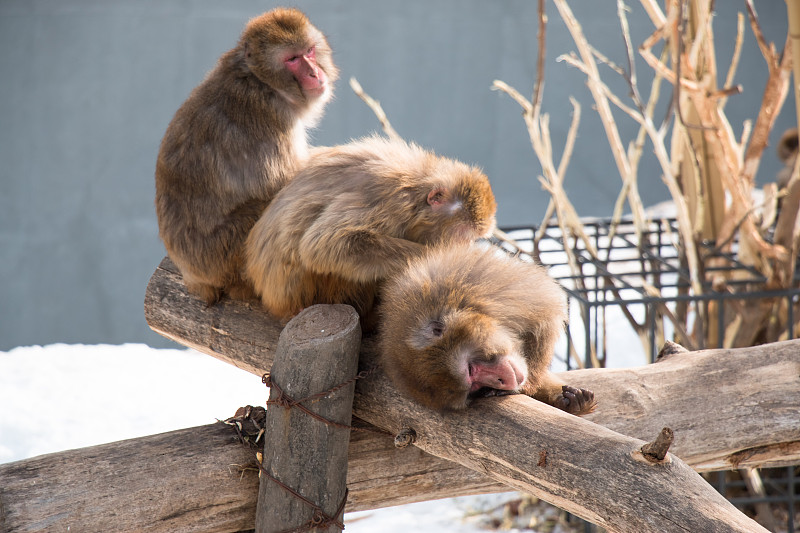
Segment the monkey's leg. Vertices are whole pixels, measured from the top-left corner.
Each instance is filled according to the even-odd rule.
[[[227,214],[212,211],[207,220],[197,220],[192,228],[186,228],[180,238],[180,249],[181,261],[176,261],[184,276],[184,280],[189,290],[205,300],[208,306],[216,304],[225,292],[234,298],[247,299],[254,294],[253,288],[241,278],[243,245],[246,237],[267,204],[262,199],[251,199],[239,205]]]
[[[551,373],[547,372],[543,377],[538,387],[532,396],[533,398],[578,416],[590,413],[595,409],[597,404],[592,391],[585,389],[580,389],[572,387],[563,383]]]

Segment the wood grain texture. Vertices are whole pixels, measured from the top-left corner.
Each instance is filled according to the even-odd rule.
[[[664,462],[654,463],[644,458],[640,450],[646,442],[626,436],[521,395],[491,398],[476,403],[465,411],[441,413],[434,412],[396,394],[388,378],[382,375],[356,384],[355,413],[373,424],[397,432],[406,426],[414,429],[417,436],[415,445],[429,453],[461,464],[514,488],[531,494],[611,531],[637,533],[673,531],[696,532],[757,532],[766,530],[740,512],[688,465],[672,454]]]
[[[295,529],[311,523],[315,517],[315,505],[330,519],[341,523],[344,509],[340,506],[346,496],[348,449],[355,381],[351,381],[348,385],[318,399],[300,403],[305,409],[340,426],[329,425],[296,407],[273,403],[267,408],[264,438],[263,467],[266,475],[261,474],[256,519],[256,533],[274,533]],[[308,307],[292,319],[281,333],[271,374],[270,402],[298,401],[332,389],[355,378],[357,373],[361,333],[358,315],[352,307],[343,305],[318,306]],[[323,527],[317,527],[312,531],[333,533],[341,530],[334,523]],[[284,484],[303,497],[307,502],[292,494],[274,480]]]
[[[250,463],[250,452],[237,443],[230,427],[219,424],[44,456],[0,466],[0,512],[2,531],[44,531],[54,524],[71,524],[74,532],[96,530],[113,516],[115,531],[236,531],[253,528],[257,487],[255,472],[234,466]],[[600,407],[587,420],[642,441],[651,441],[665,425],[676,431],[670,452],[697,470],[752,466],[775,466],[800,463],[800,341],[789,341],[754,348],[683,353],[667,356],[663,362],[634,369],[576,371],[560,374],[568,384],[594,389]],[[362,510],[453,496],[509,490],[507,486],[486,474],[435,456],[413,446],[397,450],[391,436],[354,431],[350,440],[347,510]],[[152,328],[261,376],[270,366],[281,327],[250,303],[226,301],[220,303],[247,327],[187,295],[174,266],[166,259],[152,277],[146,297],[146,314]],[[489,401],[468,412],[475,426],[495,429],[482,410],[507,403],[523,413],[538,405],[528,398],[508,397]],[[561,459],[547,446],[531,449],[533,466],[538,465],[545,449],[545,466]],[[375,354],[372,339],[362,341],[361,365],[369,365]],[[516,421],[496,429],[508,442],[517,431]],[[367,408],[363,391],[356,396],[356,416]],[[398,428],[415,420],[405,413],[393,421]],[[404,401],[400,396],[387,396],[379,402]],[[629,489],[634,498],[641,497],[635,482]],[[522,423],[538,426],[536,419]],[[470,432],[459,439],[474,439]],[[353,424],[367,426],[362,420]]]

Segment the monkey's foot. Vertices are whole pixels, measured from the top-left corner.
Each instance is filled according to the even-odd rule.
[[[590,413],[595,409],[597,404],[592,391],[585,389],[580,389],[565,385],[562,388],[562,392],[556,399],[553,405],[567,412],[578,416]]]
[[[210,285],[195,285],[191,287],[188,287],[190,291],[205,301],[206,308],[210,308],[217,304],[222,299],[223,291],[221,288],[214,287]]]

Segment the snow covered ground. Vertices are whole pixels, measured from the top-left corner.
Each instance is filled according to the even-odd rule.
[[[232,416],[237,408],[244,405],[263,405],[267,392],[259,378],[206,355],[190,350],[153,349],[143,344],[112,345],[56,345],[21,347],[0,353],[0,463],[15,461],[39,455],[206,424]],[[411,530],[420,533],[477,532],[486,530],[479,527],[475,512],[496,507],[514,496],[506,494],[447,499],[346,515],[346,532],[351,533],[405,533]]]

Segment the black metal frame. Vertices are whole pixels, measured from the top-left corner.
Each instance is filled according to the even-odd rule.
[[[704,282],[700,295],[693,293],[687,265],[681,263],[677,247],[678,228],[675,218],[666,217],[649,222],[645,231],[639,237],[631,220],[627,218],[615,226],[608,218],[582,222],[589,241],[596,251],[594,257],[580,239],[572,239],[567,243],[575,259],[580,274],[574,275],[567,262],[562,233],[554,223],[541,231],[535,227],[513,227],[504,229],[525,253],[549,268],[551,275],[560,282],[568,294],[571,310],[578,306],[583,324],[583,339],[575,339],[581,332],[574,326],[568,328],[567,350],[563,357],[569,370],[570,358],[566,354],[583,352],[584,365],[591,366],[592,353],[604,367],[611,354],[607,351],[604,325],[607,308],[614,306],[642,311],[640,323],[646,325],[648,345],[645,355],[651,363],[656,358],[659,326],[667,330],[672,326],[664,320],[664,308],[675,314],[680,305],[686,310],[694,309],[694,320],[700,320],[698,310],[716,309],[716,324],[725,324],[725,300],[785,299],[787,314],[784,330],[788,338],[794,338],[794,308],[800,301],[800,277],[796,271],[793,288],[785,290],[767,290],[763,288],[766,280],[757,270],[740,262],[734,255],[717,249],[712,242],[703,243],[699,251],[705,259],[704,264],[715,264],[714,268],[706,268],[703,278],[710,279],[716,271],[725,274],[726,290],[715,290],[709,282]],[[768,493],[765,498],[745,497],[728,497],[740,509],[751,509],[755,503],[765,502],[785,506],[787,514],[786,532],[795,532],[795,514],[798,510],[798,488],[800,481],[796,467],[761,470]],[[731,488],[742,482],[718,472],[712,485],[727,498]],[[695,346],[699,348],[722,347],[725,329],[720,326],[716,346]],[[510,244],[494,243],[513,254],[517,252]],[[657,297],[647,290],[645,283],[659,290]]]

